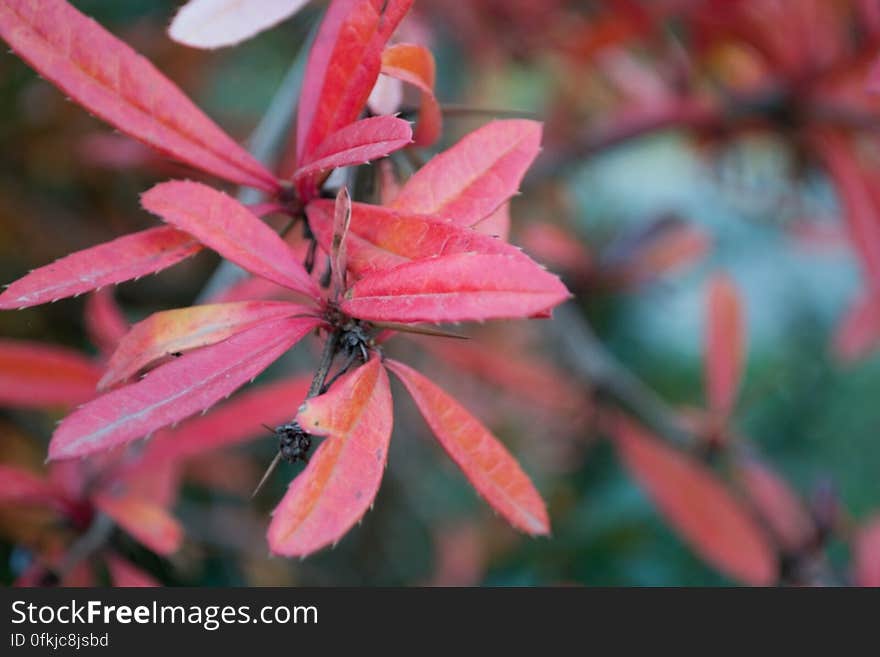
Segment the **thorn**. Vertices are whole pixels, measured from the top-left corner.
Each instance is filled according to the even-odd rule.
[[[280,450],[275,456],[265,472],[263,476],[251,496],[252,500],[262,488],[272,473],[280,462],[281,458]]]

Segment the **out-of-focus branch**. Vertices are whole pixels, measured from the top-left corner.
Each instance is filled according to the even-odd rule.
[[[705,129],[719,124],[722,119],[722,113],[716,105],[705,101],[692,100],[644,110],[639,110],[610,121],[603,121],[589,127],[558,148],[549,147],[528,174],[529,180],[539,180],[558,175],[574,163],[607,149],[626,142],[658,131],[670,129]]]
[[[59,566],[57,574],[61,582],[78,566],[104,547],[109,540],[115,528],[115,523],[110,517],[103,513],[99,512],[95,516],[88,528],[71,546],[66,553],[64,558]]]
[[[790,123],[794,126],[820,124],[855,130],[880,130],[880,114],[818,99],[801,100],[786,93],[784,89],[765,89],[753,93],[732,95],[716,99],[704,98],[687,98],[654,107],[636,109],[606,120],[596,122],[563,144],[548,148],[529,173],[528,180],[535,181],[543,180],[565,172],[567,168],[586,158],[618,145],[664,130],[731,130],[752,125]]]
[[[250,137],[248,150],[258,160],[267,165],[275,159],[288,128],[291,124],[296,106],[296,100],[304,78],[307,59],[317,28],[313,28],[301,46],[262,119]],[[196,298],[196,303],[203,303],[248,275],[246,271],[233,263],[223,260]],[[261,193],[255,189],[244,188],[237,194],[237,200],[246,205],[255,204],[262,200]]]
[[[694,447],[696,438],[683,427],[676,413],[646,385],[614,357],[604,346],[581,315],[573,301],[569,303],[554,310],[554,318],[549,323],[549,328],[562,355],[562,361],[579,382],[595,391],[600,398],[632,414],[659,436],[681,447]]]

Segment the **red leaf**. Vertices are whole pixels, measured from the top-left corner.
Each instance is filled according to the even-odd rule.
[[[112,391],[82,407],[67,417],[58,427],[49,446],[49,459],[71,458],[95,452],[139,438],[205,409],[230,394],[247,381],[255,377],[321,322],[315,318],[290,318],[252,328],[225,341],[183,356],[154,370],[139,382]]]
[[[171,181],[158,184],[142,195],[141,200],[144,208],[195,237],[201,242],[224,257],[254,274],[314,298],[319,296],[320,292],[316,284],[301,265],[295,261],[290,249],[275,232],[251,213],[246,207],[227,195],[203,184],[186,181]]]
[[[347,240],[347,267],[356,277],[390,269],[411,260],[421,260],[432,257],[468,253],[493,254],[509,256],[530,263],[535,269],[539,267],[519,250],[503,241],[467,227],[429,216],[400,212],[389,208],[361,203],[353,203],[351,223]],[[331,250],[333,215],[333,203],[327,200],[315,200],[306,207],[310,227],[324,250]]]
[[[584,395],[574,390],[564,372],[557,370],[550,364],[521,349],[514,341],[497,340],[490,345],[485,344],[485,340],[469,341],[428,339],[418,341],[420,345],[434,355],[439,362],[462,372],[468,372],[529,404],[569,415],[575,410],[584,407]],[[511,352],[517,350],[515,358],[511,358]]]
[[[0,504],[6,505],[13,504],[17,506],[23,505],[46,506],[56,508],[64,506],[64,498],[61,491],[48,480],[32,472],[18,467],[0,464]]]
[[[307,467],[291,484],[286,494],[274,512],[267,536],[272,552],[287,556],[305,556],[340,540],[371,506],[379,488],[385,467],[393,420],[391,395],[387,375],[378,358],[374,358],[366,364],[337,382],[327,394],[305,401],[296,417],[303,428],[311,433],[328,436],[311,459]]]
[[[869,293],[856,301],[847,311],[836,330],[833,341],[834,354],[845,363],[850,363],[864,357],[880,344],[880,296],[873,296]]]
[[[402,211],[440,216],[462,225],[470,226],[487,217],[518,191],[520,183],[526,171],[539,152],[542,128],[541,123],[525,120],[504,120],[492,122],[469,134],[452,147],[435,157],[409,179],[394,202],[393,207]]]
[[[776,558],[761,529],[741,503],[709,469],[689,456],[665,445],[629,420],[619,417],[615,434],[617,447],[626,467],[645,489],[667,520],[702,558],[733,579],[752,585],[770,585],[777,580]]]
[[[151,464],[170,461],[179,462],[216,450],[254,439],[267,432],[262,425],[275,426],[291,418],[305,397],[309,387],[311,377],[298,377],[268,384],[241,394],[213,409],[207,414],[189,419],[176,428],[162,431],[149,442],[143,455],[137,466],[150,468]]]
[[[514,527],[529,534],[542,535],[549,533],[549,520],[544,502],[516,461],[505,448],[484,426],[456,401],[418,372],[397,361],[386,360],[386,366],[399,377],[415,401],[421,413],[448,454],[462,470],[479,494]]]
[[[190,0],[177,13],[169,29],[169,36],[176,41],[192,47],[210,49],[233,45],[250,38],[286,19],[295,13],[306,4],[308,0],[261,0],[257,3],[238,0]]]
[[[633,237],[623,241],[628,242],[622,249],[622,256],[618,262],[603,262],[603,277],[615,283],[631,287],[656,280],[662,275],[692,263],[705,255],[710,246],[710,240],[705,232],[681,221],[672,221],[662,218],[642,231],[637,231]]]
[[[106,389],[131,378],[139,372],[156,363],[171,356],[220,342],[236,334],[260,324],[286,317],[309,315],[314,315],[314,311],[305,306],[283,302],[267,301],[246,301],[234,303],[203,305],[159,312],[134,325],[131,330],[123,339],[107,364],[106,370],[98,385],[100,389]]]
[[[86,329],[93,344],[97,346],[104,355],[108,356],[113,353],[121,340],[131,327],[116,303],[111,290],[105,288],[89,295],[84,310],[84,318]]]
[[[770,528],[782,547],[791,552],[796,552],[803,549],[813,537],[815,530],[814,524],[801,501],[784,480],[764,464],[752,459],[748,459],[738,463],[737,474],[752,504]]]
[[[101,372],[99,367],[77,352],[59,347],[27,342],[0,339],[0,404],[7,406],[33,408],[43,408],[61,405],[76,405],[94,397],[96,385]]]
[[[876,59],[870,69],[867,81],[867,90],[873,94],[880,93],[880,59]]]
[[[278,186],[274,176],[206,116],[171,82],[134,50],[62,0],[5,0],[0,6],[0,34],[15,51],[42,75],[91,112],[120,130],[171,156],[192,166],[235,183],[275,192]]]
[[[376,160],[404,147],[412,142],[412,130],[408,122],[391,116],[378,116],[364,119],[343,127],[325,139],[294,174],[294,183],[305,177],[326,172],[336,168],[359,165]]]
[[[96,507],[109,516],[124,530],[149,549],[160,555],[168,555],[179,549],[183,536],[183,530],[179,522],[162,507],[134,495],[119,495],[99,494],[93,498]]]
[[[880,587],[880,516],[875,516],[859,529],[854,539],[853,547],[854,579],[856,585],[864,587]]]
[[[399,23],[410,8],[413,0],[333,0],[322,22],[308,61],[298,110],[296,158],[298,166],[307,161],[318,146],[331,134],[356,120],[363,108],[380,71],[382,50]]]
[[[727,417],[734,407],[741,380],[745,337],[740,299],[734,282],[725,275],[715,275],[709,283],[707,303],[708,308],[705,355],[705,375],[707,400],[711,410],[722,417]]]
[[[341,307],[349,315],[365,320],[408,323],[472,321],[502,318],[523,318],[547,311],[569,298],[570,294],[558,278],[526,259],[502,255],[486,255],[465,253],[409,262],[387,271],[375,273],[358,281],[346,294]]]
[[[880,214],[880,210],[871,193],[869,183],[855,158],[855,154],[842,139],[834,135],[826,134],[817,142],[835,185],[848,226],[850,238],[861,260],[868,283],[874,293],[880,294]]]
[[[434,94],[435,78],[435,64],[433,56],[428,49],[420,45],[400,43],[388,47],[382,54],[382,73],[416,86],[422,93],[419,119],[414,142],[420,146],[430,146],[438,139],[442,128],[442,116],[439,105]]]
[[[157,587],[162,585],[152,576],[111,551],[105,555],[105,559],[113,586],[130,588],[137,587]]]
[[[11,284],[0,297],[0,309],[24,308],[76,295],[157,272],[177,263],[199,251],[201,247],[191,236],[172,227],[163,226],[131,234],[66,256],[53,263],[37,269]]]

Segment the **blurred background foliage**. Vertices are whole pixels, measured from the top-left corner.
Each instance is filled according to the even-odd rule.
[[[745,301],[748,323],[748,364],[736,424],[806,499],[833,490],[854,517],[863,518],[880,505],[880,354],[843,367],[829,355],[829,341],[837,320],[860,290],[858,267],[847,247],[791,240],[791,225],[806,214],[836,221],[835,193],[821,176],[795,178],[787,152],[773,136],[741,140],[707,157],[703,145],[676,132],[662,132],[586,157],[526,192],[513,206],[514,237],[531,222],[564,222],[598,255],[621,235],[669,215],[705,229],[713,248],[693,265],[631,290],[598,290],[580,300],[604,344],[670,404],[702,405],[702,336],[707,275],[722,268],[736,280]],[[550,504],[553,537],[533,540],[516,534],[492,514],[429,437],[410,402],[400,395],[388,471],[372,513],[334,549],[300,562],[267,557],[264,535],[269,512],[298,468],[288,465],[256,501],[189,483],[175,511],[188,531],[184,550],[165,561],[121,538],[130,557],[165,583],[200,585],[297,585],[454,584],[717,585],[730,583],[697,558],[667,526],[643,493],[622,470],[612,448],[583,420],[586,407],[552,417],[511,406],[500,394],[451,369],[438,369],[438,380],[472,403],[513,450]],[[172,163],[154,161],[138,145],[101,147],[104,139],[124,139],[71,103],[13,55],[0,57],[0,279],[7,281],[70,252],[154,224],[137,203],[139,193],[164,177],[192,175]],[[243,141],[259,120],[320,8],[316,7],[235,48],[203,53],[174,44],[164,34],[177,2],[87,0],[72,3],[146,55],[231,134]],[[428,2],[422,14],[438,64],[438,95],[440,102],[531,111],[550,121],[558,65],[546,43],[518,44],[476,56],[440,2]],[[169,271],[118,288],[117,298],[130,321],[140,320],[155,310],[191,304],[217,262],[214,255],[203,253]],[[62,344],[93,353],[82,326],[82,299],[0,314],[0,336]],[[0,459],[40,465],[56,415],[0,410]],[[241,452],[250,456],[244,487],[275,450],[269,435]],[[0,550],[0,580],[8,584],[27,555],[6,541]],[[447,117],[443,142],[447,144],[488,118],[464,114]],[[8,541],[26,522],[4,509],[0,520]],[[508,39],[501,20],[497,31],[483,36],[489,41]]]

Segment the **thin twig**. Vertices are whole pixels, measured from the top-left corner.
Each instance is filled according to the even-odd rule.
[[[307,394],[306,399],[312,398],[320,394],[325,382],[333,361],[337,352],[338,344],[341,333],[338,329],[331,332],[328,336],[323,349],[321,359]]]
[[[554,319],[548,324],[562,353],[564,363],[580,382],[596,391],[605,400],[609,401],[639,418],[641,422],[660,436],[681,447],[693,447],[696,441],[694,436],[684,429],[675,412],[647,386],[614,357],[599,340],[573,303],[569,303],[554,310]]]
[[[90,558],[93,554],[102,549],[112,535],[115,528],[115,523],[110,517],[100,511],[95,516],[87,530],[76,539],[66,553],[57,573],[60,581],[64,580],[78,565]]]

